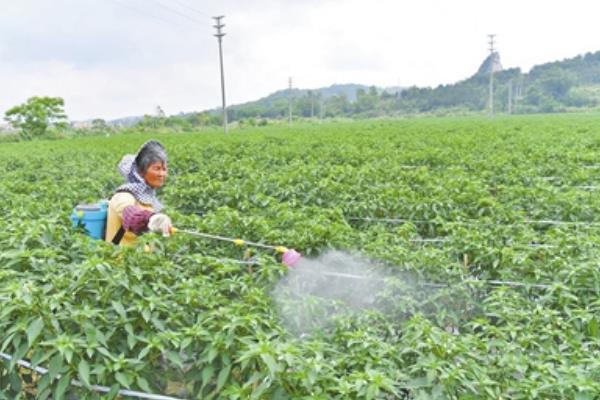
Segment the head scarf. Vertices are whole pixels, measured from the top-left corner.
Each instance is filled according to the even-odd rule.
[[[155,189],[148,185],[143,178],[138,172],[138,168],[136,161],[142,152],[153,151],[153,149],[158,148],[164,152],[164,149],[160,143],[156,141],[150,140],[140,147],[139,151],[135,155],[129,154],[123,157],[118,166],[118,170],[127,182],[117,188],[115,192],[126,192],[130,193],[141,203],[151,205],[156,212],[160,212],[164,207],[157,197]]]

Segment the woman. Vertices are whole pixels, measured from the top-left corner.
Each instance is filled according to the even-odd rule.
[[[117,169],[125,179],[126,183],[117,188],[109,203],[105,241],[117,244],[129,246],[134,244],[138,236],[147,231],[161,233],[165,236],[169,235],[172,227],[171,219],[166,215],[159,212],[164,208],[157,198],[155,190],[163,186],[167,175],[167,156],[164,148],[158,141],[150,140],[141,146],[137,154],[124,156]]]

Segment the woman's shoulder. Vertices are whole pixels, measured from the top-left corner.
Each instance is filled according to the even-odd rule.
[[[127,204],[125,205],[132,205],[137,203],[137,202],[135,198],[131,193],[127,192],[118,192],[114,194],[110,200],[109,205],[115,206]]]

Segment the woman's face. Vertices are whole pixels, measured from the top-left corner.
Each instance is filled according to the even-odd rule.
[[[150,164],[144,176],[145,182],[154,189],[158,189],[164,185],[168,172],[166,163],[162,162],[157,162]]]

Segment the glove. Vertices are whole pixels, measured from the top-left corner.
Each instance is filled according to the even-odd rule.
[[[151,216],[148,223],[148,228],[151,232],[162,233],[164,237],[169,237],[172,226],[171,218],[164,214],[158,213]]]

